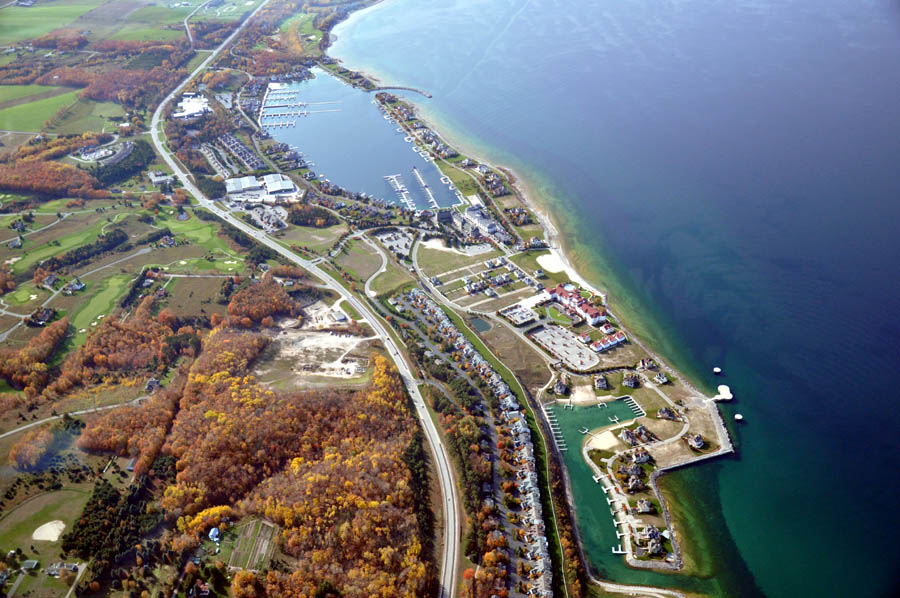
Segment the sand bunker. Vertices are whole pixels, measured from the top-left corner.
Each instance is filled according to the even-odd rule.
[[[565,270],[565,264],[553,253],[542,255],[537,258],[538,263],[546,272],[553,273],[561,272]]]
[[[46,523],[35,529],[32,535],[32,540],[53,542],[57,541],[66,527],[64,522],[60,520],[55,520]]]

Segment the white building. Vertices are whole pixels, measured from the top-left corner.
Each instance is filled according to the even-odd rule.
[[[227,179],[225,182],[226,192],[232,201],[247,203],[266,204],[289,203],[298,201],[302,195],[297,187],[290,178],[282,174],[269,174],[260,178],[249,176]]]
[[[176,119],[190,119],[198,117],[211,112],[209,105],[208,99],[204,96],[191,93],[184,93],[182,99],[177,105],[177,109],[171,116]]]

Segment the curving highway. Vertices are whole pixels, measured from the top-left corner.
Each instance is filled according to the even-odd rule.
[[[326,287],[337,293],[355,309],[372,327],[384,344],[399,370],[400,375],[412,398],[419,418],[432,451],[441,489],[444,518],[444,534],[441,560],[440,587],[439,598],[454,598],[456,590],[456,572],[459,564],[460,530],[460,509],[453,472],[448,455],[437,429],[428,412],[413,375],[393,339],[366,303],[357,298],[314,263],[299,256],[283,246],[263,232],[248,225],[214,204],[195,186],[180,163],[173,158],[165,144],[159,128],[165,108],[191,79],[208,66],[219,54],[242,31],[244,27],[269,1],[265,0],[241,24],[227,39],[160,103],[153,115],[150,127],[151,138],[157,150],[185,188],[202,206],[233,226],[324,281]]]

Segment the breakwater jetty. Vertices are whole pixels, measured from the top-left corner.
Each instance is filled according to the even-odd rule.
[[[365,90],[370,92],[391,91],[408,91],[416,93],[430,99],[434,96],[428,92],[419,88],[399,86],[384,86],[380,87],[376,87]]]

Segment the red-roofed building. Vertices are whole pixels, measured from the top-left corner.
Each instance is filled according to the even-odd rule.
[[[591,326],[596,326],[606,321],[606,313],[604,309],[596,307],[583,297],[577,288],[573,290],[567,290],[564,285],[560,284],[549,292],[551,299],[558,302],[562,305],[570,310],[574,311],[586,320]]]

